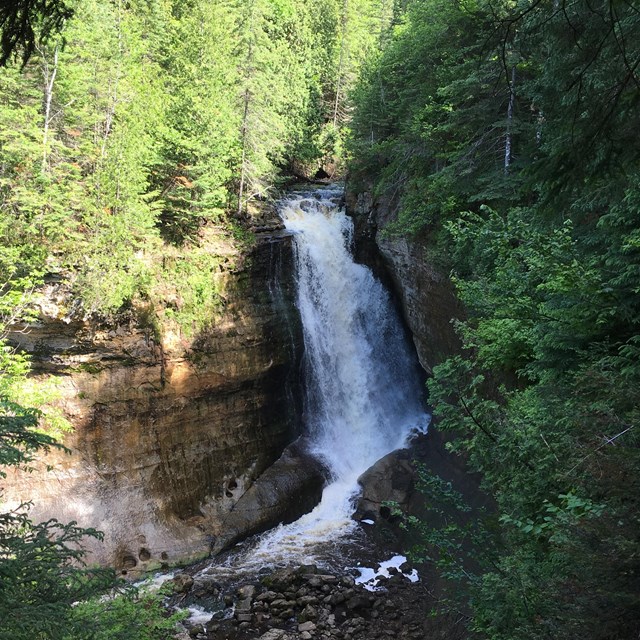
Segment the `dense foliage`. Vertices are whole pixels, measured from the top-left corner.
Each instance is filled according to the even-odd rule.
[[[221,261],[210,241],[212,232],[226,234],[232,244],[239,238],[238,227],[251,227],[252,203],[265,197],[282,177],[295,172],[310,176],[319,169],[334,171],[340,160],[344,124],[350,108],[346,92],[367,52],[377,46],[393,12],[373,0],[294,2],[290,0],[228,0],[212,3],[203,0],[31,2],[0,5],[0,28],[4,36],[17,42],[11,52],[20,59],[0,70],[0,230],[3,240],[0,280],[52,275],[70,284],[77,308],[87,313],[111,313],[136,300],[152,305],[200,289],[201,304],[208,313],[218,300],[215,277],[203,287],[197,276],[218,273]],[[179,319],[188,326],[194,319],[188,308]],[[19,25],[36,30],[24,42]],[[197,267],[182,255],[197,255]]]
[[[543,0],[413,0],[385,51],[367,69],[358,90],[353,147],[355,174],[397,205],[397,217],[386,233],[428,236],[440,249],[441,266],[451,270],[468,316],[457,323],[466,350],[438,366],[428,387],[442,427],[458,432],[455,448],[464,452],[498,505],[495,522],[488,521],[471,567],[450,572],[471,611],[470,628],[483,638],[636,638],[640,627],[639,411],[640,367],[639,227],[640,13],[635,2]]]

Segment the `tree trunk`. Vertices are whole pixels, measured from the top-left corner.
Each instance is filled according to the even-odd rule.
[[[509,84],[509,93],[510,91],[507,113],[507,120],[505,146],[504,167],[505,174],[509,173],[512,157],[512,129],[513,115],[515,102],[516,68],[513,64],[511,75],[511,80]]]
[[[249,118],[251,114],[251,101],[252,97],[251,88],[251,82],[255,73],[254,64],[255,53],[254,48],[256,9],[255,2],[251,1],[249,4],[248,22],[246,30],[247,38],[247,52],[245,60],[245,67],[242,72],[244,85],[243,100],[243,113],[241,129],[241,152],[240,181],[238,193],[238,216],[242,215],[243,207],[243,199],[247,187],[248,175],[247,167],[249,138],[250,133]]]
[[[51,109],[53,94],[54,84],[57,72],[58,62],[58,48],[57,44],[54,50],[53,67],[51,68],[44,55],[42,55],[43,63],[44,91],[45,95],[44,108],[43,143],[42,170],[43,173],[48,170],[48,142],[51,119]]]
[[[341,43],[339,63],[336,85],[336,92],[334,106],[333,123],[334,127],[337,127],[337,123],[339,110],[339,105],[343,73],[343,68],[345,63],[346,35],[348,20],[348,0],[343,0],[343,9],[341,25]]]
[[[250,95],[247,87],[244,94],[244,105],[241,136],[241,147],[242,151],[241,158],[241,165],[240,180],[238,198],[238,216],[242,215],[243,205],[243,199],[246,177],[246,148],[247,144],[248,122]]]

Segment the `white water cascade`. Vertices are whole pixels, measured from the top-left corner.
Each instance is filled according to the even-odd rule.
[[[357,478],[381,457],[405,444],[412,433],[426,429],[430,417],[424,412],[414,357],[405,339],[400,321],[385,289],[368,268],[354,262],[351,252],[353,225],[341,206],[342,190],[334,186],[310,192],[293,194],[281,203],[280,213],[286,227],[294,235],[297,269],[298,303],[304,331],[306,400],[304,417],[311,453],[325,464],[331,475],[331,481],[325,489],[320,503],[313,511],[291,524],[278,527],[264,535],[242,560],[244,568],[276,564],[280,562],[309,562],[317,559],[314,553],[318,547],[343,539],[358,525],[350,518],[358,488]]]
[[[395,448],[403,446],[411,430],[424,427],[425,419],[413,358],[406,343],[398,316],[383,286],[367,267],[354,262],[351,252],[353,225],[340,206],[340,192],[334,189],[316,190],[313,198],[293,196],[282,204],[281,215],[288,230],[294,233],[297,266],[298,302],[304,332],[307,395],[305,417],[314,455],[323,460],[330,470],[335,482],[352,486],[359,475],[377,460]]]

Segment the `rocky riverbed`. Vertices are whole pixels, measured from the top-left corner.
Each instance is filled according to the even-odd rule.
[[[409,450],[398,450],[381,459],[359,479],[362,491],[354,516],[361,523],[347,539],[321,544],[313,550],[314,561],[305,560],[289,567],[275,566],[276,558],[263,557],[264,562],[247,563],[243,560],[260,538],[249,540],[211,560],[203,561],[173,576],[172,587],[174,594],[167,603],[172,607],[191,610],[194,615],[186,624],[180,640],[374,640],[394,637],[400,639],[458,640],[467,637],[464,614],[432,615],[434,609],[443,610],[440,602],[446,593],[445,583],[432,565],[411,566],[397,557],[415,541],[384,508],[386,501],[393,500],[407,512],[426,517],[422,496],[416,489],[416,459],[421,461],[430,472],[447,480],[475,508],[488,507],[486,499],[478,490],[477,478],[465,471],[463,464],[453,465],[446,455],[443,438],[435,428],[427,434],[415,437]]]
[[[339,574],[323,570],[314,565],[307,565],[270,572],[243,583],[229,591],[216,581],[183,573],[172,578],[176,594],[172,599],[175,606],[184,606],[188,601],[193,608],[199,602],[218,603],[219,609],[208,621],[200,619],[185,623],[182,639],[209,640],[352,640],[447,638],[451,640],[462,637],[462,629],[458,629],[452,620],[436,624],[429,614],[434,602],[427,584],[421,580],[411,581],[408,576],[416,576],[412,567],[405,563],[398,568],[392,567],[387,570],[388,576],[378,577],[375,583],[358,584],[354,572]]]

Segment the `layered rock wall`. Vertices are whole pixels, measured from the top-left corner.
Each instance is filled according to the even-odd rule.
[[[114,565],[125,574],[205,556],[221,534],[221,524],[262,472],[270,466],[299,434],[299,362],[302,346],[301,328],[295,307],[291,239],[285,232],[263,234],[241,268],[223,275],[223,306],[207,327],[188,339],[141,322],[141,313],[120,314],[117,321],[102,322],[67,317],[61,312],[59,286],[52,282],[44,290],[39,321],[11,335],[12,342],[32,355],[35,375],[54,376],[60,381],[61,405],[75,429],[64,441],[71,454],[52,453],[45,462],[54,468],[47,472],[43,464],[31,474],[13,473],[5,483],[4,501],[12,504],[31,499],[34,520],[54,517],[104,531],[105,543],[90,543],[90,561]]]

